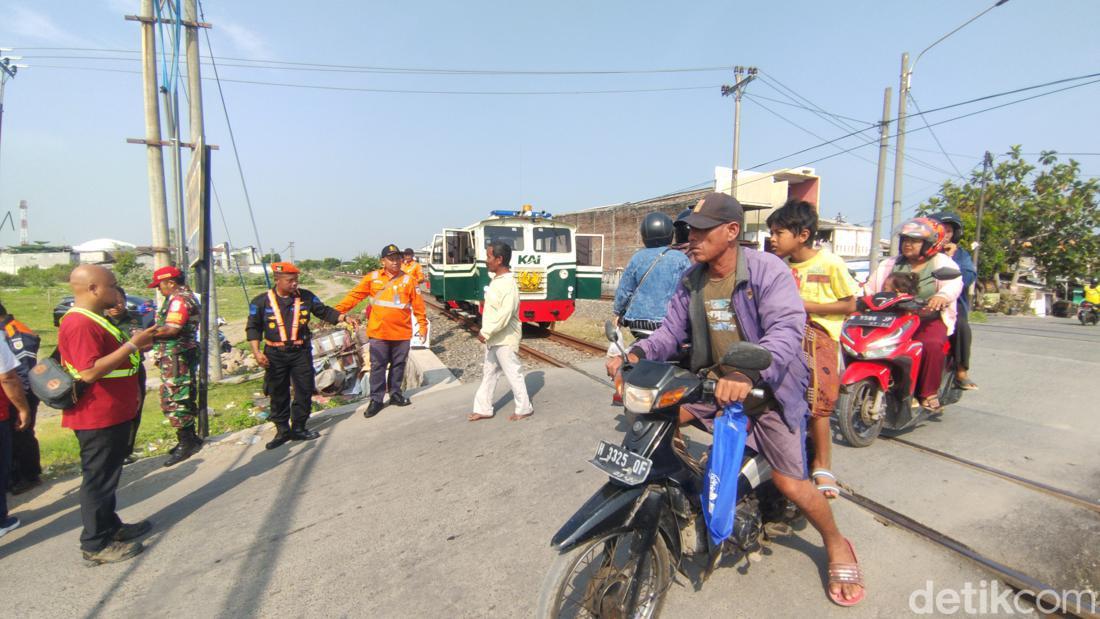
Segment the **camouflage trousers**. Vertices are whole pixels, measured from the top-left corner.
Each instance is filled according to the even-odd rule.
[[[162,411],[173,428],[186,429],[194,427],[197,413],[197,375],[199,356],[198,349],[186,351],[175,351],[163,354],[157,359],[157,365],[160,370],[162,382],[160,389],[160,400]]]

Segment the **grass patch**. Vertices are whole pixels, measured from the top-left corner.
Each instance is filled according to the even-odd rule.
[[[968,315],[969,322],[974,323],[984,323],[988,322],[988,316],[985,312],[981,311],[971,311]]]
[[[556,323],[554,327],[555,331],[576,337],[600,345],[609,345],[604,332],[604,321],[580,319],[572,316],[567,320]],[[635,340],[628,329],[620,328],[627,347]]]

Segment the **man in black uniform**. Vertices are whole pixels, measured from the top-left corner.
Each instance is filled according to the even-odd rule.
[[[276,437],[265,445],[267,449],[274,449],[291,440],[311,440],[320,437],[319,433],[307,429],[306,424],[311,411],[311,399],[315,389],[310,334],[308,324],[311,312],[323,321],[334,324],[345,321],[345,315],[325,305],[312,292],[298,287],[299,271],[292,263],[279,262],[271,264],[276,284],[271,290],[254,298],[251,303],[246,333],[254,356],[259,365],[265,368],[265,391],[270,397],[271,410],[269,419],[276,425]],[[262,352],[260,346],[261,338],[265,344]],[[293,384],[293,405],[290,392]]]

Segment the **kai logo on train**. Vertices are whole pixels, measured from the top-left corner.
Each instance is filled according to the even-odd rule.
[[[517,260],[518,264],[523,265],[537,265],[541,264],[541,256],[537,255],[520,255]]]

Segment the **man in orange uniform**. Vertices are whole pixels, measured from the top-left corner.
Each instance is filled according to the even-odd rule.
[[[416,278],[401,271],[401,251],[395,244],[387,244],[380,253],[383,268],[368,273],[334,308],[342,314],[349,312],[365,298],[371,298],[371,309],[366,332],[369,339],[370,369],[370,402],[363,414],[370,419],[382,409],[384,396],[388,392],[390,396],[389,402],[398,406],[405,406],[411,403],[401,392],[412,331],[411,313],[417,321],[420,338],[425,337],[428,327],[423,300],[418,292]]]
[[[403,256],[403,260],[401,266],[401,271],[413,278],[415,284],[419,286],[425,279],[422,267],[415,258],[415,251],[410,247],[404,249]]]

